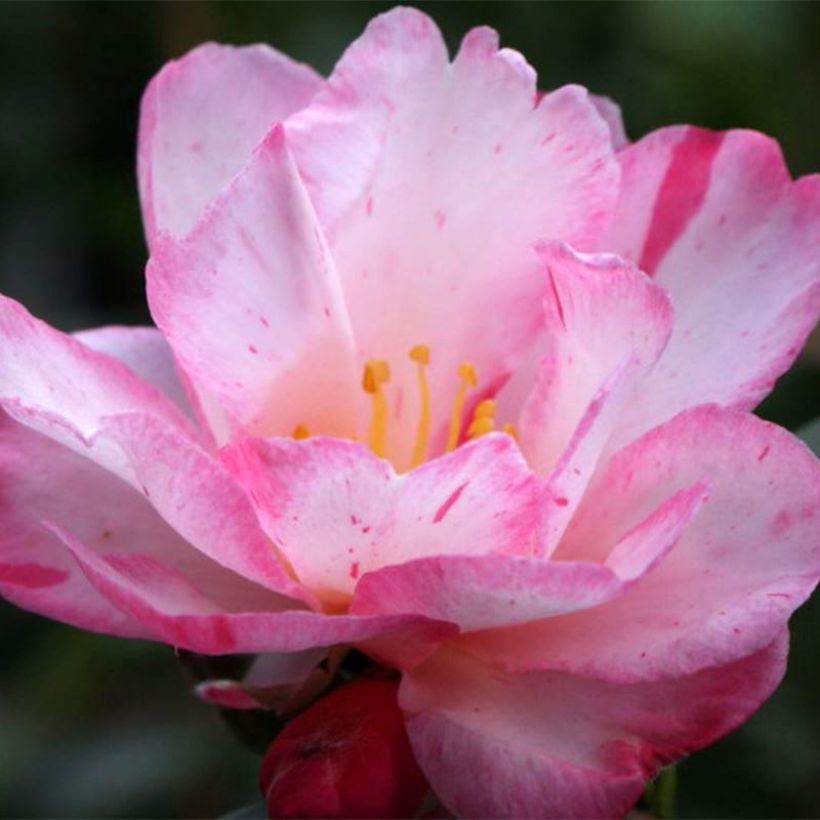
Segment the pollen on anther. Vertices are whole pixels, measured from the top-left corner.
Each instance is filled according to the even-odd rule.
[[[294,439],[298,440],[307,439],[310,435],[308,428],[305,425],[299,424],[294,429],[291,435]]]

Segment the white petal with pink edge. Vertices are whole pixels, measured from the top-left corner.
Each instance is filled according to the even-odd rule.
[[[252,498],[263,527],[304,584],[329,605],[346,605],[361,576],[387,565],[399,564],[424,556],[455,554],[532,554],[538,516],[538,486],[509,435],[484,436],[406,474],[397,474],[388,462],[378,458],[360,444],[327,438],[312,438],[300,442],[284,439],[247,439],[223,449],[221,457]]]
[[[129,367],[111,356],[96,350],[32,317],[19,303],[0,295],[0,406],[17,421],[43,433],[94,460],[124,478],[130,479],[128,466],[121,453],[94,440],[105,415],[127,412],[139,412],[161,419],[184,435],[193,438],[199,434],[177,406],[158,389],[142,379]]]
[[[616,454],[595,479],[554,557],[566,560],[616,561],[618,534],[629,531],[657,504],[695,479],[709,482],[709,498],[668,556],[621,597],[599,607],[526,626],[481,636],[482,653],[515,669],[556,669],[623,682],[661,679],[728,662],[766,646],[785,625],[792,612],[812,593],[820,573],[820,541],[817,522],[820,511],[820,466],[806,447],[785,431],[746,413],[702,406],[686,412]]]
[[[549,555],[556,546],[587,485],[624,408],[633,400],[638,387],[663,351],[672,330],[672,307],[665,291],[627,262],[607,254],[579,254],[563,243],[542,244],[539,252],[549,286],[544,299],[544,352],[534,387],[526,400],[519,419],[521,448],[532,468],[546,477],[545,503],[550,507],[542,547],[543,554]]]
[[[428,17],[413,9],[397,9],[373,20],[361,38],[344,55],[319,100],[326,96],[325,121],[339,122],[331,148],[345,155],[347,129],[357,141],[366,122],[381,147],[367,187],[332,228],[331,247],[339,270],[361,357],[386,359],[391,366],[389,452],[393,462],[406,467],[418,412],[415,369],[406,357],[417,344],[429,345],[433,451],[443,448],[459,362],[467,358],[477,367],[481,390],[494,391],[503,384],[540,327],[544,280],[531,246],[538,239],[563,238],[587,246],[609,219],[617,188],[617,169],[607,128],[582,88],[566,87],[545,96],[536,107],[535,74],[517,52],[499,48],[494,32],[477,28],[466,36],[456,59],[450,64],[441,35]],[[300,140],[308,141],[309,129],[293,138],[298,165],[316,184],[320,177],[300,154]]]
[[[70,534],[55,530],[71,551],[93,586],[116,606],[148,626],[160,639],[172,645],[205,654],[292,652],[389,636],[392,662],[409,668],[426,658],[440,641],[453,634],[454,629],[449,625],[414,616],[373,616],[331,615],[286,608],[258,610],[243,607],[241,601],[229,604],[205,593],[192,579],[158,559],[145,555],[119,556],[98,554]]]
[[[277,126],[256,150],[250,162],[214,202],[190,234],[180,240],[167,234],[158,237],[147,269],[149,301],[153,316],[196,389],[220,405],[236,426],[256,434],[290,434],[300,423],[314,432],[350,436],[355,430],[354,412],[359,373],[355,370],[350,330],[335,271],[309,201],[288,152],[282,129]],[[215,430],[223,441],[235,431]]]
[[[465,632],[522,623],[597,607],[620,596],[664,558],[701,507],[704,499],[704,485],[697,483],[669,499],[619,541],[606,564],[581,561],[554,561],[500,554],[474,555],[446,555],[419,559],[373,571],[364,576],[355,591],[350,611],[364,613],[413,613],[456,623]]]
[[[150,627],[115,607],[91,586],[59,539],[45,524],[57,525],[82,540],[91,551],[126,557],[135,553],[159,558],[197,579],[205,588],[226,597],[249,602],[274,601],[277,597],[217,565],[191,546],[160,517],[147,500],[127,484],[85,458],[42,435],[3,417],[0,421],[0,487],[4,525],[0,539],[0,590],[8,600],[29,609],[85,629],[113,634],[156,638]]]
[[[275,122],[283,120],[309,103],[322,84],[322,78],[309,67],[294,61],[266,45],[235,47],[206,43],[166,65],[147,87],[141,106],[138,145],[138,176],[146,236],[151,247],[159,230],[182,236],[192,228],[205,207],[245,164],[255,147]]]
[[[445,650],[403,679],[399,702],[407,713],[408,731],[416,758],[443,804],[458,817],[561,818],[623,817],[638,799],[646,783],[663,765],[714,741],[749,717],[773,691],[785,671],[787,635],[783,632],[770,646],[733,663],[669,681],[620,685],[553,672],[510,675],[484,665],[465,654]]]

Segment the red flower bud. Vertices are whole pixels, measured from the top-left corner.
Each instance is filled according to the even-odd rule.
[[[416,815],[427,792],[427,783],[416,762],[409,744],[402,715],[397,703],[397,681],[379,678],[358,680],[338,688],[319,700],[292,721],[275,739],[265,755],[260,773],[260,787],[265,797],[269,818],[404,818]]]

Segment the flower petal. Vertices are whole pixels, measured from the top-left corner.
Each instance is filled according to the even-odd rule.
[[[89,550],[126,557],[138,553],[159,558],[198,579],[209,590],[251,602],[263,595],[269,601],[273,596],[205,558],[168,525],[136,490],[90,461],[42,435],[3,417],[0,421],[0,497],[2,501],[3,528],[0,543],[0,590],[8,600],[29,609],[86,629],[127,636],[156,637],[149,627],[114,607],[90,585],[57,537],[44,524],[56,525],[83,540]]]
[[[687,411],[616,454],[595,479],[554,557],[596,561],[616,557],[611,545],[666,496],[699,479],[709,480],[710,497],[667,557],[621,597],[597,608],[485,637],[482,652],[518,669],[557,669],[624,682],[665,678],[728,662],[766,646],[784,628],[791,613],[810,595],[820,576],[820,541],[817,522],[820,511],[820,465],[806,447],[785,431],[745,413],[706,406]]]
[[[355,591],[351,611],[361,613],[413,613],[455,623],[464,631],[482,630],[556,616],[596,607],[623,594],[658,563],[675,544],[703,501],[704,486],[696,483],[663,504],[619,541],[606,564],[568,561],[546,561],[509,555],[448,555],[423,558],[372,572],[364,576]],[[487,633],[491,639],[499,630]]]
[[[773,691],[785,671],[787,640],[785,632],[767,648],[727,665],[662,682],[619,685],[553,672],[508,675],[487,667],[464,655],[443,651],[404,678],[399,701],[408,714],[408,731],[418,762],[444,805],[459,817],[563,818],[570,817],[622,817],[637,800],[646,782],[664,765],[713,741],[743,722]]]
[[[252,159],[216,200],[188,237],[179,240],[167,234],[158,237],[148,267],[148,295],[153,315],[195,387],[221,405],[235,423],[255,434],[289,434],[300,423],[312,431],[349,436],[356,429],[353,418],[357,381],[347,317],[333,267],[310,204],[289,155],[281,128],[277,126],[257,149]],[[225,441],[234,430],[215,430],[218,440]]]
[[[672,308],[665,292],[634,267],[614,256],[579,254],[563,243],[542,244],[540,253],[550,285],[544,303],[546,311],[544,349],[550,352],[541,362],[536,383],[524,405],[519,421],[521,448],[533,469],[546,476],[545,502],[549,509],[541,552],[548,556],[555,548],[603,454],[610,435],[637,388],[662,353],[672,329]]]
[[[0,405],[14,419],[53,438],[91,458],[122,477],[128,478],[128,467],[117,450],[91,443],[105,415],[125,412],[140,412],[157,417],[189,436],[197,436],[195,430],[179,409],[155,387],[143,380],[129,367],[34,318],[17,302],[0,295]]]
[[[215,562],[273,591],[312,604],[314,599],[288,575],[276,551],[259,526],[250,501],[219,461],[175,430],[153,418],[135,414],[123,414],[105,419],[105,425],[98,437],[126,455],[136,484],[160,515],[183,537]]]
[[[617,371],[624,369],[631,371],[620,378],[620,405],[651,367],[663,350],[672,330],[672,307],[666,293],[634,267],[615,256],[579,254],[563,243],[550,243],[540,246],[540,254],[549,286],[544,302],[545,349],[550,352],[542,365],[537,384],[525,405],[520,420],[522,450],[533,469],[543,474],[555,466],[595,396]],[[614,401],[610,401],[611,413],[615,411]]]
[[[776,378],[789,367],[818,318],[820,301],[820,175],[791,180],[776,142],[752,131],[713,132],[688,126],[658,130],[620,153],[624,178],[617,219],[602,247],[630,258],[671,292],[676,314],[675,332],[664,355],[643,387],[621,429],[620,440],[625,442],[688,407],[709,401],[750,410],[771,388]]]
[[[138,175],[146,234],[151,247],[158,230],[183,235],[191,229],[204,208],[241,168],[249,158],[254,148],[275,122],[283,120],[306,105],[324,82],[313,70],[264,45],[233,47],[207,43],[167,64],[148,86],[142,101],[139,130]]]
[[[409,666],[428,655],[438,642],[452,633],[451,627],[414,616],[332,616],[303,610],[255,611],[241,608],[241,601],[230,608],[206,594],[188,578],[160,560],[137,555],[124,559],[119,556],[99,555],[68,533],[57,531],[80,565],[91,583],[116,606],[148,626],[160,639],[174,646],[205,654],[224,654],[270,652],[296,652],[317,647],[389,637],[394,656]]]
[[[346,605],[361,576],[386,565],[399,564],[423,556],[455,554],[531,553],[537,518],[537,482],[527,468],[510,436],[489,434],[406,474],[397,475],[387,461],[378,458],[360,444],[328,438],[312,438],[300,442],[284,439],[248,439],[222,450],[223,459],[251,496],[263,527],[293,568],[298,578],[328,605]]]
[[[418,412],[415,366],[408,360],[408,350],[419,344],[429,345],[433,451],[443,449],[460,360],[470,360],[477,368],[481,390],[494,392],[512,372],[519,357],[540,328],[544,280],[531,244],[538,239],[559,237],[587,246],[609,218],[618,179],[608,130],[582,88],[567,87],[546,95],[536,107],[535,74],[516,51],[498,48],[496,33],[484,28],[469,32],[451,65],[441,36],[430,18],[413,9],[396,9],[373,20],[361,38],[346,53],[326,86],[325,119],[340,123],[332,150],[345,152],[366,122],[383,145],[369,184],[333,230],[331,245],[343,284],[360,355],[387,360],[391,365],[389,455],[402,468],[408,465]],[[346,143],[346,124],[353,122],[357,128]],[[294,139],[298,167],[306,169]]]
[[[75,332],[73,337],[91,349],[115,358],[129,367],[143,380],[157,388],[191,419],[195,418],[169,345],[157,327],[106,326]]]

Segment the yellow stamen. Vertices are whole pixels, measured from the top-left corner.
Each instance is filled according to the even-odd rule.
[[[492,399],[483,399],[476,407],[474,411],[474,419],[483,418],[492,418],[495,416],[496,408],[496,402]]]
[[[363,389],[372,396],[372,415],[369,434],[369,446],[377,456],[384,457],[386,453],[386,445],[388,412],[386,399],[381,386],[389,380],[390,372],[388,363],[383,360],[370,359],[365,365],[363,373],[362,384]]]
[[[430,349],[425,345],[416,345],[409,352],[410,359],[417,363],[417,374],[419,391],[420,413],[416,437],[410,465],[411,469],[424,462],[428,440],[431,414],[430,403],[429,386],[426,375],[426,367],[429,363]]]
[[[473,365],[468,362],[462,362],[458,369],[458,374],[462,381],[459,387],[451,413],[446,450],[448,452],[454,450],[457,446],[460,434],[462,412],[468,388],[477,386],[477,378]]]
[[[487,417],[481,417],[479,418],[475,418],[467,430],[467,437],[471,439],[494,431],[494,419]]]
[[[493,431],[494,429],[494,417],[496,410],[496,402],[492,399],[485,399],[476,406],[474,413],[473,420],[467,431],[467,438],[474,438]]]
[[[292,437],[297,440],[307,439],[310,435],[308,428],[305,425],[299,424],[294,429],[292,433]]]
[[[514,440],[518,441],[518,431],[516,425],[509,423],[505,423],[502,427],[502,431],[507,434],[511,436]]]

